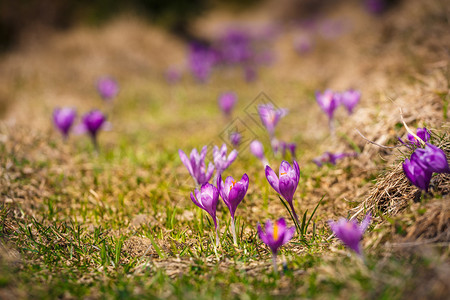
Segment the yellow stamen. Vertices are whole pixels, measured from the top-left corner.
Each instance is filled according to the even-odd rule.
[[[286,175],[288,173],[285,172],[283,172],[279,175]]]
[[[237,182],[233,180],[232,183],[232,185],[230,185],[230,192],[231,190],[235,185],[236,183]]]
[[[273,239],[276,241],[278,238],[278,226],[276,222],[275,221],[273,228]]]

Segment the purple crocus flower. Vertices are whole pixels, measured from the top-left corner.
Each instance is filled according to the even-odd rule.
[[[231,151],[227,158],[227,147],[225,143],[224,143],[220,149],[216,146],[214,146],[213,151],[213,157],[214,163],[216,170],[216,176],[217,176],[227,169],[236,158],[238,153],[237,150],[235,150]]]
[[[359,224],[354,220],[346,220],[345,218],[341,218],[338,222],[329,221],[329,225],[335,236],[339,239],[348,247],[354,251],[360,256],[362,256],[362,250],[361,252],[360,242],[364,233],[368,227],[371,220],[371,216],[369,212],[365,217],[363,221]]]
[[[190,196],[195,205],[206,211],[212,218],[215,226],[216,238],[216,247],[218,247],[219,243],[218,228],[216,214],[217,205],[219,198],[219,192],[217,188],[211,184],[207,183],[204,183],[199,190],[195,188],[195,195],[191,192]]]
[[[237,207],[241,202],[245,196],[247,192],[249,184],[249,179],[247,174],[244,174],[240,181],[236,181],[230,176],[226,178],[225,182],[222,181],[221,175],[218,176],[217,181],[217,186],[221,197],[228,208],[230,212],[231,218],[231,228],[233,236],[234,244],[237,245],[237,240],[234,221],[235,213]]]
[[[218,99],[220,109],[221,109],[224,114],[228,116],[230,115],[233,108],[237,101],[237,95],[233,92],[225,92],[220,95]]]
[[[295,219],[298,225],[298,217],[295,211],[293,203],[293,197],[298,185],[300,177],[300,169],[298,164],[294,159],[292,168],[288,161],[282,161],[279,170],[279,178],[276,174],[268,165],[265,168],[265,174],[267,179],[269,183],[275,191],[281,195],[288,203],[291,209]]]
[[[357,105],[360,100],[361,96],[361,92],[354,90],[348,90],[340,94],[340,101],[346,108],[349,114],[352,114],[355,106]]]
[[[274,144],[272,144],[275,154],[279,149],[277,148],[281,148],[281,152],[283,159],[286,155],[286,151],[289,150],[289,153],[290,151],[292,157],[295,158],[296,150],[296,144],[295,143],[279,142],[278,143],[277,147],[274,147]]]
[[[53,121],[56,128],[60,130],[63,135],[64,138],[66,139],[73,124],[76,117],[76,110],[72,108],[68,107],[63,107],[65,108],[55,108],[53,112]]]
[[[316,92],[316,100],[319,105],[323,111],[327,114],[329,120],[333,120],[335,110],[337,109],[340,103],[339,95],[335,92],[329,89],[328,89],[321,93],[317,91]]]
[[[353,157],[357,156],[357,153],[332,153],[327,151],[320,156],[318,157],[313,159],[313,162],[319,167],[323,166],[325,163],[329,163],[333,165],[334,165],[338,162],[337,161],[346,157]]]
[[[258,234],[261,240],[271,249],[273,256],[273,263],[274,271],[277,272],[276,258],[279,248],[283,245],[289,242],[292,238],[295,232],[295,227],[287,227],[284,218],[279,218],[273,225],[270,220],[266,220],[264,232],[259,222],[258,225]]]
[[[446,155],[443,150],[427,142],[425,148],[417,148],[411,156],[411,160],[413,160],[421,167],[425,170],[432,173],[434,172],[439,173],[450,173],[450,169],[449,164],[447,160]]]
[[[193,43],[190,48],[189,59],[189,66],[192,73],[199,82],[204,82],[208,79],[217,60],[217,53],[212,49],[206,46],[197,43]]]
[[[206,170],[205,158],[207,153],[207,145],[202,148],[200,155],[197,150],[198,149],[193,149],[190,154],[190,158],[188,158],[186,154],[179,148],[179,155],[182,162],[186,167],[191,175],[194,179],[197,185],[202,185],[209,181],[214,171],[214,165],[210,162]]]
[[[261,142],[257,140],[255,140],[250,143],[250,150],[252,154],[260,160],[263,164],[265,167],[268,163],[267,160],[265,157],[264,152],[264,148]]]
[[[425,142],[425,143],[429,141],[431,136],[427,128],[423,127],[425,128],[417,128],[416,133],[417,136]],[[410,142],[414,145],[416,146],[420,146],[421,145],[420,143],[412,134],[408,133],[407,137],[409,141]]]
[[[240,142],[241,142],[242,136],[239,132],[234,132],[230,134],[230,141],[231,143],[235,148],[239,146]]]
[[[403,166],[403,170],[406,176],[410,181],[414,185],[427,193],[432,176],[432,172],[430,172],[426,169],[422,168],[416,161],[415,156],[411,156],[411,160],[405,159]]]
[[[272,104],[268,103],[269,104],[263,104],[258,106],[258,112],[261,119],[262,123],[266,128],[270,135],[271,136],[273,136],[275,128],[281,118],[282,118],[287,114],[287,110],[285,109],[275,109]]]
[[[98,151],[97,135],[100,129],[105,128],[108,123],[106,121],[106,117],[99,109],[95,109],[88,112],[82,116],[82,122],[75,129],[78,134],[81,134],[87,132],[90,136],[94,145],[94,146]]]
[[[97,82],[97,89],[101,97],[105,100],[112,100],[117,95],[119,91],[119,87],[117,81],[110,77],[102,77],[104,78],[100,78]]]

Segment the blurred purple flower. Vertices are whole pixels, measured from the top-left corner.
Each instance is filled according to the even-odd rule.
[[[261,142],[257,140],[255,140],[250,143],[250,150],[253,155],[263,162],[264,166],[267,165],[267,161],[264,154],[264,148]]]
[[[174,84],[178,83],[181,79],[181,72],[177,69],[173,67],[171,67],[167,69],[165,75],[166,81],[170,84]]]
[[[320,156],[318,157],[313,159],[313,162],[319,167],[323,166],[325,163],[329,163],[333,165],[334,165],[338,162],[337,161],[346,157],[356,157],[358,153],[337,153],[325,152]]]
[[[386,7],[387,9],[387,5],[386,1],[388,0],[365,0],[364,2],[366,10],[371,13],[374,14],[380,14],[385,11]]]
[[[425,148],[417,148],[411,156],[411,160],[414,160],[420,167],[429,172],[444,173],[450,173],[450,169],[449,164],[447,160],[446,155],[443,150],[427,142]]]
[[[341,218],[338,222],[330,221],[328,222],[331,229],[336,237],[342,241],[345,245],[354,251],[360,256],[362,256],[360,242],[364,233],[368,227],[371,220],[371,216],[369,212],[359,226],[356,220],[346,220],[345,218]]]
[[[63,135],[65,139],[67,138],[70,130],[75,120],[76,116],[76,110],[72,108],[68,107],[65,107],[61,108],[55,108],[53,112],[53,120],[54,124],[58,130],[60,130]]]
[[[197,150],[198,149],[193,149],[190,154],[190,158],[188,158],[186,154],[179,148],[179,155],[182,162],[186,167],[191,175],[194,179],[197,185],[202,185],[209,181],[214,171],[214,165],[210,162],[206,170],[205,158],[207,153],[207,145],[202,148],[200,155]]]
[[[340,101],[346,108],[350,115],[351,113],[352,115],[355,106],[357,105],[360,100],[361,96],[361,92],[354,90],[348,90],[340,94]]]
[[[117,81],[110,77],[101,77],[97,82],[97,89],[101,97],[105,100],[111,100],[116,97],[119,91],[119,87]]]
[[[230,134],[230,141],[233,146],[233,147],[237,148],[239,145],[242,139],[242,135],[238,132],[234,132]]]
[[[406,158],[403,164],[403,169],[404,173],[411,183],[420,189],[427,192],[428,190],[432,175],[432,173],[425,169],[420,166],[415,159],[413,155],[410,160]]]
[[[223,113],[228,116],[231,115],[231,112],[237,101],[237,95],[233,92],[225,92],[221,94],[218,99],[219,106]]]
[[[266,221],[264,231],[258,222],[258,234],[260,239],[271,249],[273,257],[273,263],[274,271],[277,272],[276,256],[280,247],[287,243],[291,240],[295,233],[295,227],[287,227],[284,218],[279,218],[274,224],[269,220]]]
[[[227,169],[236,158],[238,153],[237,150],[235,150],[231,151],[227,158],[227,147],[225,142],[219,150],[218,146],[214,146],[213,151],[213,157],[214,163],[216,170],[216,176],[217,176],[223,173],[223,171]]]
[[[193,75],[197,80],[201,82],[205,82],[209,77],[212,71],[212,69],[216,63],[218,59],[218,55],[213,49],[203,45],[197,43],[193,43],[190,48],[189,57],[189,66],[191,71]]]
[[[243,30],[239,29],[228,29],[222,38],[220,43],[220,47],[221,57],[224,62],[229,64],[233,64],[242,63],[247,61],[251,59],[254,54],[251,45],[251,40],[249,34]]]
[[[288,203],[294,216],[295,220],[298,225],[298,217],[295,211],[293,203],[293,197],[298,185],[300,177],[300,171],[298,163],[294,159],[292,168],[288,161],[282,161],[279,170],[279,178],[276,174],[268,165],[265,168],[265,174],[267,179],[269,183],[275,191],[281,195]]]
[[[215,226],[216,238],[216,247],[220,246],[219,245],[218,228],[216,214],[217,205],[219,198],[219,192],[217,188],[211,184],[207,183],[204,183],[199,190],[195,188],[195,195],[191,192],[190,196],[195,205],[206,211],[212,218]]]
[[[275,128],[281,118],[283,118],[287,113],[287,109],[275,109],[272,104],[268,103],[269,104],[262,104],[258,106],[258,112],[263,125],[265,126],[271,137],[273,136]]]
[[[236,181],[230,176],[226,178],[225,182],[222,181],[221,175],[218,176],[217,181],[217,186],[221,197],[228,208],[230,212],[231,218],[231,227],[233,236],[234,244],[237,245],[237,239],[235,229],[235,212],[238,206],[241,202],[245,196],[247,192],[249,184],[249,179],[247,175],[248,174],[244,174],[240,181]]]
[[[90,111],[82,116],[82,121],[75,129],[76,133],[81,134],[87,132],[90,136],[94,145],[94,146],[98,151],[97,135],[100,129],[104,129],[110,123],[106,122],[106,116],[99,110],[95,109]]]
[[[282,147],[282,156],[285,157],[286,155],[286,150],[289,150],[290,154],[291,152],[291,157],[295,159],[296,155],[296,144],[294,143],[289,143],[283,142]]]
[[[258,222],[258,234],[260,238],[272,251],[273,255],[277,254],[280,247],[285,244],[291,240],[295,232],[295,227],[288,228],[284,218],[279,218],[274,224],[269,220],[266,221],[264,231]]]
[[[321,93],[317,91],[316,92],[316,100],[319,105],[323,111],[327,114],[328,118],[331,120],[333,119],[335,110],[337,109],[340,103],[340,98],[339,94],[329,89],[328,89]]]
[[[425,143],[429,141],[431,136],[427,128],[423,127],[425,128],[417,128],[416,133],[417,136],[425,142]],[[409,141],[413,144],[417,146],[420,146],[420,143],[412,134],[408,133],[407,137]]]

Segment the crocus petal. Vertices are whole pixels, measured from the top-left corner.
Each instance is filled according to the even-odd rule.
[[[263,242],[263,243],[268,244],[268,240],[266,235],[263,231],[260,223],[259,222],[257,226],[258,230],[258,234],[260,238]]]
[[[191,199],[195,205],[201,208],[202,209],[204,209],[203,205],[199,202],[197,200],[193,193],[191,191],[190,195]]]
[[[265,174],[267,179],[269,183],[273,188],[276,192],[280,193],[279,186],[279,180],[277,176],[274,171],[269,167],[271,166],[266,165],[265,170]]]
[[[191,175],[193,176],[193,172],[191,164],[191,162],[188,158],[186,154],[180,149],[179,150],[179,155],[182,162],[188,170]]]
[[[430,172],[443,173],[450,173],[450,169],[449,164],[447,160],[446,155],[443,150],[431,144],[427,143],[424,149],[420,148],[416,149],[416,151],[412,154],[411,159],[413,159],[414,154],[414,159],[418,165],[419,165],[424,169]]]
[[[283,160],[280,166],[279,171],[279,177],[281,177],[283,173],[286,174],[288,174],[291,170],[292,169],[290,164],[287,161]]]
[[[227,159],[228,163],[230,164],[237,158],[238,152],[237,150],[233,150],[229,155]]]
[[[365,232],[369,225],[371,221],[371,214],[372,213],[368,212],[363,220],[360,225],[360,230],[362,234]]]

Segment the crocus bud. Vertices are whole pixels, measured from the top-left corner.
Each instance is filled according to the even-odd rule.
[[[220,108],[225,115],[230,115],[233,108],[237,101],[237,97],[235,93],[231,92],[225,92],[220,95],[218,100]]]
[[[357,105],[360,100],[361,96],[361,92],[354,90],[347,90],[340,95],[340,100],[341,104],[343,104],[347,110],[349,114],[352,114],[355,106]]]
[[[65,108],[55,108],[53,112],[53,121],[56,128],[60,130],[64,137],[65,138],[67,138],[70,130],[73,124],[76,117],[76,113],[75,109],[67,107],[63,107]]]
[[[239,146],[240,143],[242,138],[241,134],[237,132],[234,132],[230,134],[230,141],[231,143],[235,148]]]
[[[113,79],[109,77],[103,77],[98,80],[97,85],[97,89],[101,97],[105,100],[112,100],[117,95],[119,91],[119,87],[117,82]]]
[[[82,120],[83,124],[89,133],[93,138],[95,138],[98,132],[102,127],[105,123],[106,119],[106,116],[99,110],[93,110],[83,115]]]
[[[273,136],[275,129],[276,126],[280,120],[282,118],[287,115],[287,109],[275,109],[272,104],[268,103],[269,104],[263,104],[258,106],[258,112],[262,123],[265,127],[269,133],[270,136]]]
[[[365,231],[369,225],[371,220],[371,216],[369,212],[359,226],[355,220],[348,221],[342,217],[338,222],[329,221],[329,225],[331,229],[337,238],[341,240],[345,245],[354,251],[359,255],[363,255],[362,254],[360,243],[362,237]]]
[[[339,94],[334,92],[328,89],[321,93],[317,91],[316,94],[316,100],[319,105],[321,108],[327,115],[330,120],[333,119],[335,110],[337,109],[340,103],[340,98]]]
[[[262,144],[262,143],[257,140],[255,140],[251,142],[250,146],[250,150],[254,156],[256,156],[258,159],[263,160],[265,159],[264,152],[264,148]]]

